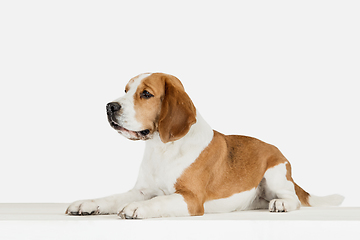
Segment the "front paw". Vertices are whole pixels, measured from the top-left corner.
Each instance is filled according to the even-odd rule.
[[[149,215],[150,209],[140,202],[135,202],[129,204],[121,210],[118,214],[119,217],[123,219],[142,219],[150,217]]]
[[[97,203],[93,200],[80,200],[82,201],[77,201],[71,204],[70,204],[65,213],[65,214],[78,216],[93,215],[100,214],[99,207]]]

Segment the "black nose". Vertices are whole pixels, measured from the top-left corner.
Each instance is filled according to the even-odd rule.
[[[119,103],[115,102],[111,102],[106,105],[106,109],[108,113],[113,113],[119,111],[121,109],[121,105]]]

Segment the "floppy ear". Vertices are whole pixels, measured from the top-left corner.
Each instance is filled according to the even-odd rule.
[[[185,136],[188,132],[192,124],[196,123],[196,110],[191,100],[182,87],[180,82],[176,84],[166,77],[165,84],[165,95],[163,100],[159,119],[159,123],[158,127],[161,140],[164,143],[175,141]]]

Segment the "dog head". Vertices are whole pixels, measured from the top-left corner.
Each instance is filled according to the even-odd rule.
[[[108,119],[111,126],[121,134],[127,138],[133,140],[147,140],[153,138],[154,134],[159,134],[161,141],[165,143],[175,141],[181,138],[187,134],[191,127],[196,121],[196,110],[190,98],[186,93],[180,80],[173,76],[161,73],[145,73],[132,78],[126,86],[124,96],[112,102],[108,103],[106,107]]]

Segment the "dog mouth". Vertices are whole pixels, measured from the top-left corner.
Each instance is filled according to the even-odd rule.
[[[147,129],[140,131],[133,131],[125,128],[120,125],[110,116],[108,116],[108,120],[112,128],[113,128],[119,132],[120,133],[132,140],[145,140],[149,139],[150,130],[148,129]]]

